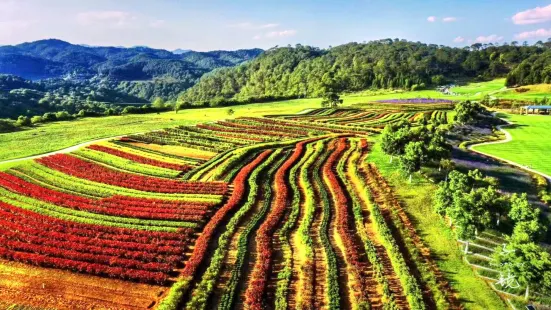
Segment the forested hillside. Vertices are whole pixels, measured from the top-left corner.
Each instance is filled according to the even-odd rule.
[[[231,51],[223,51],[201,52],[190,51],[180,54],[176,54],[165,50],[142,47],[125,48],[121,47],[92,47],[71,44],[60,40],[50,39],[10,46],[0,46],[0,73],[14,75],[31,80],[57,79],[62,78],[69,81],[81,83],[86,82],[92,87],[97,87],[101,82],[110,88],[149,101],[156,97],[175,98],[178,94],[196,83],[201,76],[214,69],[224,67],[237,65],[254,58],[261,53],[262,49],[254,49]]]
[[[537,57],[549,49],[544,45],[527,46],[507,45],[500,46],[475,44],[467,48],[455,48],[396,40],[387,39],[362,44],[351,43],[324,50],[308,46],[284,47],[271,49],[252,61],[237,67],[220,69],[206,75],[193,87],[188,89],[179,100],[199,105],[206,104],[216,105],[225,102],[243,102],[269,100],[280,98],[315,97],[319,96],[328,90],[339,92],[357,91],[367,89],[390,88],[421,89],[426,87],[445,84],[458,79],[488,79],[505,76],[527,58]]]
[[[235,65],[255,57],[263,51],[259,49],[232,51],[196,52],[191,51],[183,54],[175,54],[165,50],[146,47],[134,47],[130,48],[118,47],[91,47],[71,44],[62,40],[50,39],[10,46],[0,46],[0,73],[17,75],[30,80],[49,78],[57,78],[65,76],[78,75],[82,77],[92,77],[109,78],[113,80],[144,80],[162,77],[170,77],[178,79],[184,79],[197,76],[216,68]]]

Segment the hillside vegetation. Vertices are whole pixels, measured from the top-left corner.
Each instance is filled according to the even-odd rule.
[[[544,46],[523,46],[509,45],[497,46],[476,44],[468,48],[455,48],[396,40],[387,39],[362,44],[358,43],[351,43],[324,50],[313,47],[300,45],[270,49],[252,61],[237,67],[221,69],[206,75],[193,87],[187,90],[179,99],[195,104],[209,103],[215,105],[226,102],[244,102],[270,100],[277,98],[317,97],[327,91],[350,92],[368,89],[399,88],[416,90],[438,85],[443,85],[457,79],[490,79],[498,77],[504,77],[526,59],[543,54],[548,48]]]

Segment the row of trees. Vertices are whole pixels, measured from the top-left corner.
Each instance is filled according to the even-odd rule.
[[[436,212],[445,217],[454,228],[458,238],[466,241],[465,253],[468,253],[469,242],[487,228],[498,228],[502,219],[506,219],[514,224],[514,228],[506,246],[498,248],[493,257],[498,269],[505,274],[511,275],[527,288],[525,298],[529,298],[530,286],[537,283],[543,291],[551,292],[551,255],[537,244],[546,231],[546,226],[540,219],[540,210],[529,203],[526,194],[506,196],[496,189],[497,181],[492,178],[484,177],[477,169],[466,174],[454,170],[450,173],[447,181],[441,182],[435,194],[434,205]]]

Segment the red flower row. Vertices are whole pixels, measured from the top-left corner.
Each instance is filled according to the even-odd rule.
[[[130,160],[135,162],[149,165],[163,168],[181,171],[186,172],[194,168],[188,165],[183,165],[165,162],[158,160],[153,159],[138,155],[129,153],[116,149],[100,145],[92,145],[87,148],[94,150],[106,153]]]
[[[48,167],[73,176],[101,183],[144,191],[164,193],[214,194],[223,195],[227,189],[227,184],[223,182],[189,182],[152,177],[117,171],[89,161],[83,160],[67,154],[58,154],[37,159],[38,162]]]
[[[321,125],[307,124],[301,123],[294,121],[288,121],[271,119],[263,118],[243,118],[245,119],[252,120],[259,123],[264,124],[270,124],[283,126],[287,126],[291,128],[300,128],[310,130],[315,130],[324,132],[343,133],[364,133],[359,131],[351,129],[342,129],[332,128]]]
[[[0,248],[0,257],[7,259],[26,263],[44,267],[52,267],[62,269],[67,269],[84,273],[131,280],[148,283],[152,283],[163,284],[168,279],[168,275],[162,272],[154,272],[139,270],[127,269],[120,267],[114,267],[86,262],[76,261],[69,259],[53,257],[33,253],[19,252],[4,248]]]
[[[180,256],[176,255],[161,255],[158,253],[150,253],[137,249],[133,250],[129,250],[113,247],[108,242],[87,244],[69,240],[65,240],[63,234],[59,234],[59,239],[43,236],[39,230],[22,226],[15,223],[5,223],[0,229],[4,237],[14,240],[35,244],[61,248],[63,249],[76,251],[82,253],[87,253],[99,255],[103,255],[133,260],[137,260],[143,262],[159,262],[173,264],[180,260]],[[184,254],[182,248],[179,254]]]
[[[259,127],[239,126],[228,126],[228,124],[233,124],[235,123],[222,122],[217,122],[224,127],[210,126],[212,125],[201,124],[197,125],[198,128],[205,129],[213,131],[220,131],[236,133],[244,133],[254,135],[270,136],[285,137],[296,137],[297,135],[287,133],[279,131],[275,131],[268,129]]]
[[[304,145],[312,140],[298,143],[292,156],[288,158],[278,170],[275,175],[275,191],[274,200],[269,214],[258,230],[256,237],[257,249],[257,258],[251,276],[250,284],[247,289],[245,297],[248,309],[263,309],[263,297],[266,287],[269,269],[271,264],[272,252],[271,242],[273,237],[273,233],[277,227],[290,203],[289,196],[289,189],[286,182],[286,178],[292,166],[296,164],[304,152]]]
[[[187,262],[182,274],[185,277],[189,277],[193,276],[197,268],[203,260],[207,252],[208,244],[218,226],[226,217],[226,216],[236,208],[244,198],[247,186],[246,187],[247,180],[252,171],[265,160],[267,159],[272,152],[271,150],[267,150],[262,153],[254,160],[241,169],[233,181],[234,189],[232,194],[228,201],[223,207],[219,209],[207,224],[198,238],[191,256]]]
[[[329,182],[328,186],[332,195],[336,210],[336,218],[338,231],[344,244],[345,251],[345,255],[349,264],[351,265],[354,276],[358,281],[356,289],[356,293],[360,295],[360,300],[368,297],[364,295],[367,291],[363,279],[362,269],[365,267],[360,260],[360,253],[354,238],[354,225],[351,221],[351,216],[349,213],[349,200],[344,191],[343,186],[334,171],[336,169],[337,163],[342,157],[344,151],[348,148],[346,138],[339,138],[337,145],[337,149],[329,156],[328,160],[323,167],[323,172]]]
[[[169,220],[190,221],[201,222],[208,213],[206,210],[201,210],[193,209],[189,210],[180,208],[166,209],[154,206],[144,207],[136,207],[128,206],[124,201],[102,200],[96,200],[53,190],[39,186],[8,174],[0,172],[0,186],[10,190],[13,192],[68,208],[102,214],[135,218],[148,219]]]
[[[185,243],[178,246],[157,246],[135,242],[123,242],[96,238],[76,236],[70,233],[55,231],[48,231],[44,228],[52,228],[46,225],[42,226],[36,224],[29,226],[27,221],[22,221],[18,218],[10,214],[0,211],[0,214],[6,218],[0,220],[0,227],[24,234],[30,236],[37,236],[45,238],[49,240],[65,241],[77,244],[80,246],[101,248],[105,251],[113,250],[122,253],[117,256],[131,258],[137,255],[145,257],[159,257],[163,256],[168,257],[178,257],[183,254]]]
[[[280,135],[297,137],[306,136],[308,135],[308,131],[300,130],[284,126],[279,126],[274,123],[266,124],[251,124],[243,122],[238,122],[234,121],[232,122],[218,121],[217,123],[226,127],[239,128],[244,131],[251,130],[257,130],[264,133],[264,135]],[[241,120],[250,121],[255,121],[256,123],[257,118],[244,118]]]
[[[174,245],[148,244],[148,239],[141,239],[147,243],[112,241],[107,239],[100,233],[96,236],[84,237],[74,233],[80,225],[85,230],[95,227],[99,229],[108,227],[96,225],[88,225],[56,219],[12,206],[4,203],[0,203],[0,256],[6,258],[42,266],[66,269],[99,275],[139,281],[161,283],[166,280],[167,275],[181,258],[184,250],[185,243]],[[170,233],[175,236],[186,238],[188,234]]]
[[[95,225],[72,222],[38,214],[30,211],[19,208],[0,202],[0,214],[4,220],[10,217],[17,217],[16,222],[27,223],[32,227],[40,227],[47,224],[47,231],[56,231],[70,234],[78,236],[91,237],[100,239],[111,240],[126,242],[136,242],[143,243],[144,249],[149,245],[156,247],[166,246],[173,247],[180,247],[184,245],[183,240],[187,240],[194,230],[190,228],[181,228],[178,233],[166,232],[145,231],[125,228]]]

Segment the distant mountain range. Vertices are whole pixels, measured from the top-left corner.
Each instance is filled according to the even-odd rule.
[[[222,51],[200,52],[179,49],[173,52],[145,47],[124,48],[120,47],[96,47],[81,45],[76,45],[56,39],[49,39],[11,46],[0,46],[0,73],[10,74],[33,80],[56,78],[75,79],[80,80],[96,78],[114,81],[141,81],[162,78],[170,78],[178,80],[186,79],[196,79],[205,73],[217,68],[233,66],[257,57],[264,50],[258,49],[252,49],[232,51]]]

